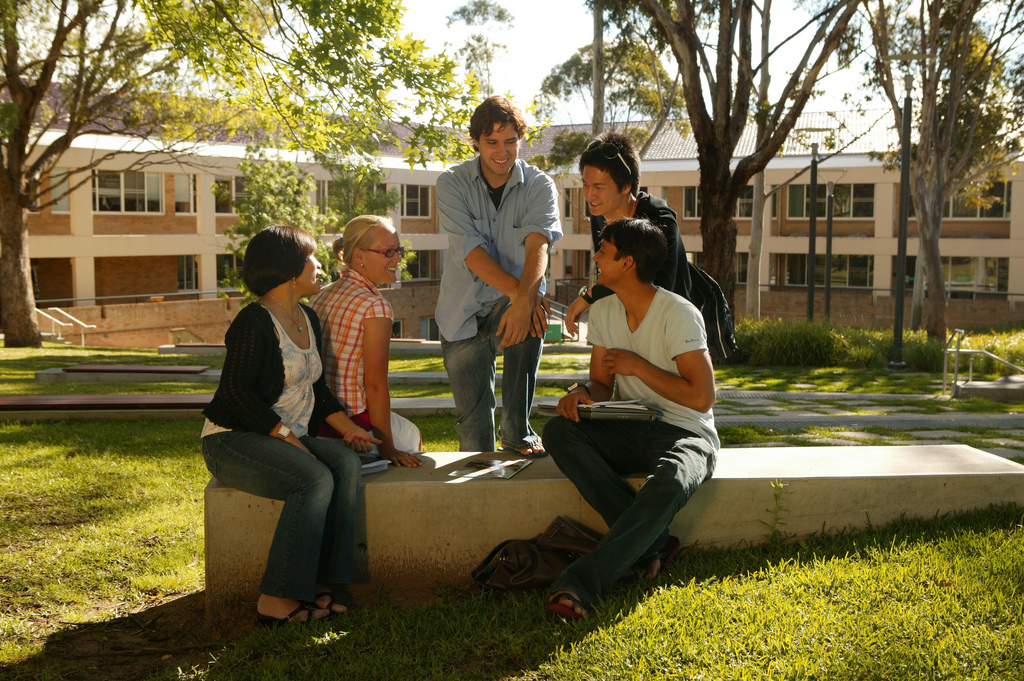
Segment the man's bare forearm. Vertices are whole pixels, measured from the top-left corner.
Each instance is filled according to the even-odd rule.
[[[490,286],[513,300],[520,292],[520,280],[507,272],[482,247],[476,247],[467,255],[465,262],[470,271]]]

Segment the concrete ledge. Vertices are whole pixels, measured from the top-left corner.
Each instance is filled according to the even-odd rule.
[[[210,343],[208,344],[176,344],[162,345],[158,347],[158,354],[205,355],[221,355],[226,354],[226,345]]]
[[[722,450],[714,478],[703,485],[670,525],[685,545],[722,546],[764,542],[775,503],[773,481],[784,482],[780,531],[798,535],[884,523],[903,514],[920,517],[1008,502],[1024,505],[1024,467],[965,445],[743,448]],[[393,469],[365,478],[357,540],[363,578],[382,585],[431,584],[435,582],[467,582],[470,572],[493,546],[506,538],[533,536],[561,513],[603,532],[606,526],[549,458],[536,460],[511,480],[475,480],[457,482],[447,474],[461,462],[487,454],[428,453],[421,469]],[[281,504],[211,483],[205,492],[207,618],[214,617],[225,600],[255,595]],[[630,479],[639,488],[644,477]]]
[[[171,372],[161,371],[157,372],[133,371],[118,372],[114,371],[66,371],[60,367],[42,370],[35,373],[36,382],[51,383],[66,383],[89,382],[100,383],[123,382],[159,382],[218,383],[221,375],[221,370],[213,370],[209,369],[199,372]]]
[[[397,371],[388,373],[388,383],[392,385],[403,384],[407,385],[426,384],[450,384],[449,375],[445,372],[419,372]],[[536,379],[537,385],[553,385],[566,387],[574,383],[587,381],[589,377],[589,373],[538,373]],[[502,375],[500,371],[495,375],[495,382],[497,386],[502,385]]]

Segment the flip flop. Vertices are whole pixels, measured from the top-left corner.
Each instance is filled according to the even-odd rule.
[[[568,591],[560,591],[551,595],[546,610],[566,621],[578,621],[587,618],[586,608],[580,599],[574,594]],[[570,600],[571,605],[566,605],[558,601],[564,598]],[[583,614],[576,611],[576,606],[584,611]]]
[[[661,563],[656,574],[648,576],[649,563],[645,566],[635,565],[633,569],[633,579],[654,579],[661,575],[670,565],[680,549],[680,541],[678,537],[670,535],[663,546],[655,555],[651,560],[660,560]]]
[[[340,615],[348,612],[348,607],[343,603],[335,600],[333,593],[328,591],[316,593],[313,604],[319,609],[327,609],[332,615]],[[315,604],[323,597],[327,597],[330,599],[327,605],[322,607]],[[339,611],[334,609],[335,604],[343,608],[344,609]]]
[[[546,457],[548,455],[546,451],[536,452],[528,454],[515,448],[507,447],[502,447],[499,452],[512,454],[519,457],[530,459],[537,459]]]
[[[321,622],[329,620],[335,616],[335,612],[329,611],[327,615],[318,618],[313,615],[318,610],[324,610],[309,603],[301,603],[298,607],[286,616],[282,618],[275,617],[267,615],[258,615],[257,624],[262,627],[269,628],[276,628],[282,625],[294,623],[299,624],[308,624],[314,622]],[[297,619],[297,616],[304,611],[309,613],[306,619]]]

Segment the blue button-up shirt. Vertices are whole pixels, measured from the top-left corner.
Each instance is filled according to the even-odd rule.
[[[486,283],[468,268],[465,261],[470,252],[480,246],[508,273],[521,280],[525,261],[525,239],[531,233],[542,233],[552,245],[562,236],[557,206],[557,193],[553,180],[539,169],[517,159],[504,190],[499,208],[495,208],[488,192],[488,186],[479,169],[479,157],[444,171],[436,183],[436,202],[441,230],[448,235],[449,245],[443,272],[435,317],[440,333],[446,340],[455,341],[473,337],[477,332],[476,316],[487,313],[503,294]],[[542,278],[541,291],[545,290]]]

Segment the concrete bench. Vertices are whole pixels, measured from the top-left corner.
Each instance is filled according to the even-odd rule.
[[[0,396],[0,420],[21,421],[33,421],[74,418],[122,419],[157,418],[190,418],[199,417],[212,398],[212,393],[195,394],[92,395],[22,395]]]
[[[52,368],[39,371],[35,374],[36,381],[51,383],[84,382],[182,382],[219,383],[221,370],[210,370],[209,365],[152,365],[92,364]]]
[[[795,535],[880,524],[902,515],[930,517],[938,513],[1008,502],[1024,503],[1024,467],[965,445],[724,448],[713,478],[700,488],[670,526],[684,545],[723,546],[764,542],[775,503],[773,481],[784,482],[779,530]],[[357,528],[357,578],[398,588],[442,582],[467,582],[471,571],[493,546],[507,538],[530,537],[540,531],[561,513],[603,532],[606,526],[549,458],[536,460],[510,480],[461,480],[447,475],[464,460],[490,457],[486,454],[428,453],[421,469],[392,468],[364,479]],[[212,481],[205,490],[207,619],[217,620],[225,603],[240,598],[251,600],[256,592],[282,503],[255,497]],[[645,478],[638,476],[630,479],[638,488]]]
[[[215,355],[226,354],[226,347],[224,343],[178,343],[158,346],[158,354],[210,355]]]

